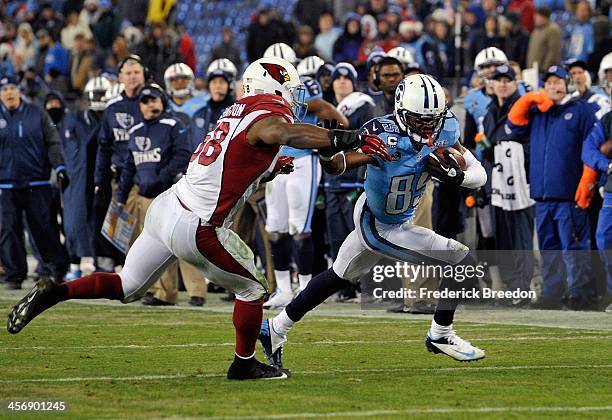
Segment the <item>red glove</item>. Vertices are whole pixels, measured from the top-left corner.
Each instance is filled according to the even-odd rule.
[[[584,209],[588,208],[595,192],[597,179],[597,172],[583,163],[583,172],[578,187],[576,191],[574,200],[580,208]]]
[[[373,135],[362,135],[364,139],[363,143],[360,149],[362,153],[372,156],[377,156],[385,161],[390,161],[391,157],[387,150],[386,145],[382,139],[377,136]]]
[[[273,173],[274,175],[283,174],[289,174],[294,171],[294,163],[293,165],[294,157],[280,156],[277,161],[274,168]]]
[[[514,125],[521,126],[525,125],[529,123],[529,110],[534,104],[542,112],[547,112],[554,103],[543,90],[537,92],[528,92],[516,101],[512,107],[508,115],[508,118]]]

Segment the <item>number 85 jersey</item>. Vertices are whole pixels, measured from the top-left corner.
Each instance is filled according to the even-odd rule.
[[[279,116],[286,119],[288,123],[293,123],[293,113],[288,103],[278,95],[262,94],[243,98],[227,108],[218,121],[216,126],[198,146],[192,156],[186,173],[175,186],[175,192],[183,204],[200,217],[201,221],[216,226],[227,226],[233,215],[258,187],[262,179],[271,174],[279,154],[280,146],[260,144],[254,146],[247,141],[247,133],[251,126],[262,119],[274,116]]]
[[[428,155],[438,148],[445,148],[453,146],[460,138],[460,126],[456,118],[452,113],[448,111],[442,129],[433,145],[424,145],[419,149],[415,145],[408,134],[400,131],[395,116],[391,114],[371,120],[362,127],[362,132],[379,136],[386,143],[388,152],[392,157],[392,161],[383,161],[377,158],[375,164],[368,164],[365,183],[365,192],[368,207],[378,221],[387,224],[401,224],[409,220],[413,217],[419,202],[425,191],[426,184],[430,177],[427,171]]]

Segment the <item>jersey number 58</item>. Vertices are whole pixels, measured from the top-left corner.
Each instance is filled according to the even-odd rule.
[[[230,126],[229,122],[221,122],[213,131],[209,132],[204,141],[198,147],[191,157],[190,162],[194,161],[197,157],[200,165],[208,166],[214,162],[222,151],[221,143],[224,141],[229,131]]]

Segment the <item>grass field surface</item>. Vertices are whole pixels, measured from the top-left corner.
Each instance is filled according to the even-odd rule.
[[[430,317],[386,316],[359,310],[359,305],[329,305],[307,317],[291,332],[283,361],[294,375],[286,381],[230,382],[224,376],[233,356],[234,334],[230,316],[231,306],[214,303],[204,310],[188,310],[184,307],[155,309],[132,305],[68,302],[57,306],[32,322],[23,332],[13,337],[4,330],[0,332],[0,399],[5,407],[9,401],[67,401],[67,412],[59,414],[45,412],[44,417],[115,418],[201,417],[296,418],[318,417],[433,418],[527,418],[612,418],[612,315],[593,314],[583,328],[565,328],[503,323],[503,317],[494,323],[458,320],[455,326],[460,335],[487,351],[483,361],[464,364],[427,352],[423,343]],[[4,315],[23,292],[0,295]],[[0,417],[38,416],[42,413],[18,413],[0,408]],[[559,311],[553,319],[572,318],[572,313]],[[532,311],[527,318],[537,320],[542,311]],[[263,351],[258,349],[258,357],[263,360]]]

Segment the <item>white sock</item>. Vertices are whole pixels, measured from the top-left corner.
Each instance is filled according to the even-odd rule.
[[[304,275],[298,274],[299,286],[300,291],[304,290],[308,284],[312,277],[312,274]]]
[[[443,326],[436,323],[433,319],[431,325],[429,332],[430,337],[434,340],[440,339],[441,338],[447,335],[449,335],[452,329],[452,324],[448,326]]]
[[[75,272],[75,271],[79,271],[81,270],[80,265],[81,264],[72,264],[71,262],[70,267],[70,271]]]
[[[274,270],[276,280],[277,292],[282,293],[292,293],[291,283],[290,272],[289,270],[283,271]]]
[[[272,319],[272,329],[277,333],[281,335],[286,335],[293,326],[296,323],[290,319],[286,312],[284,308],[279,314]]]

